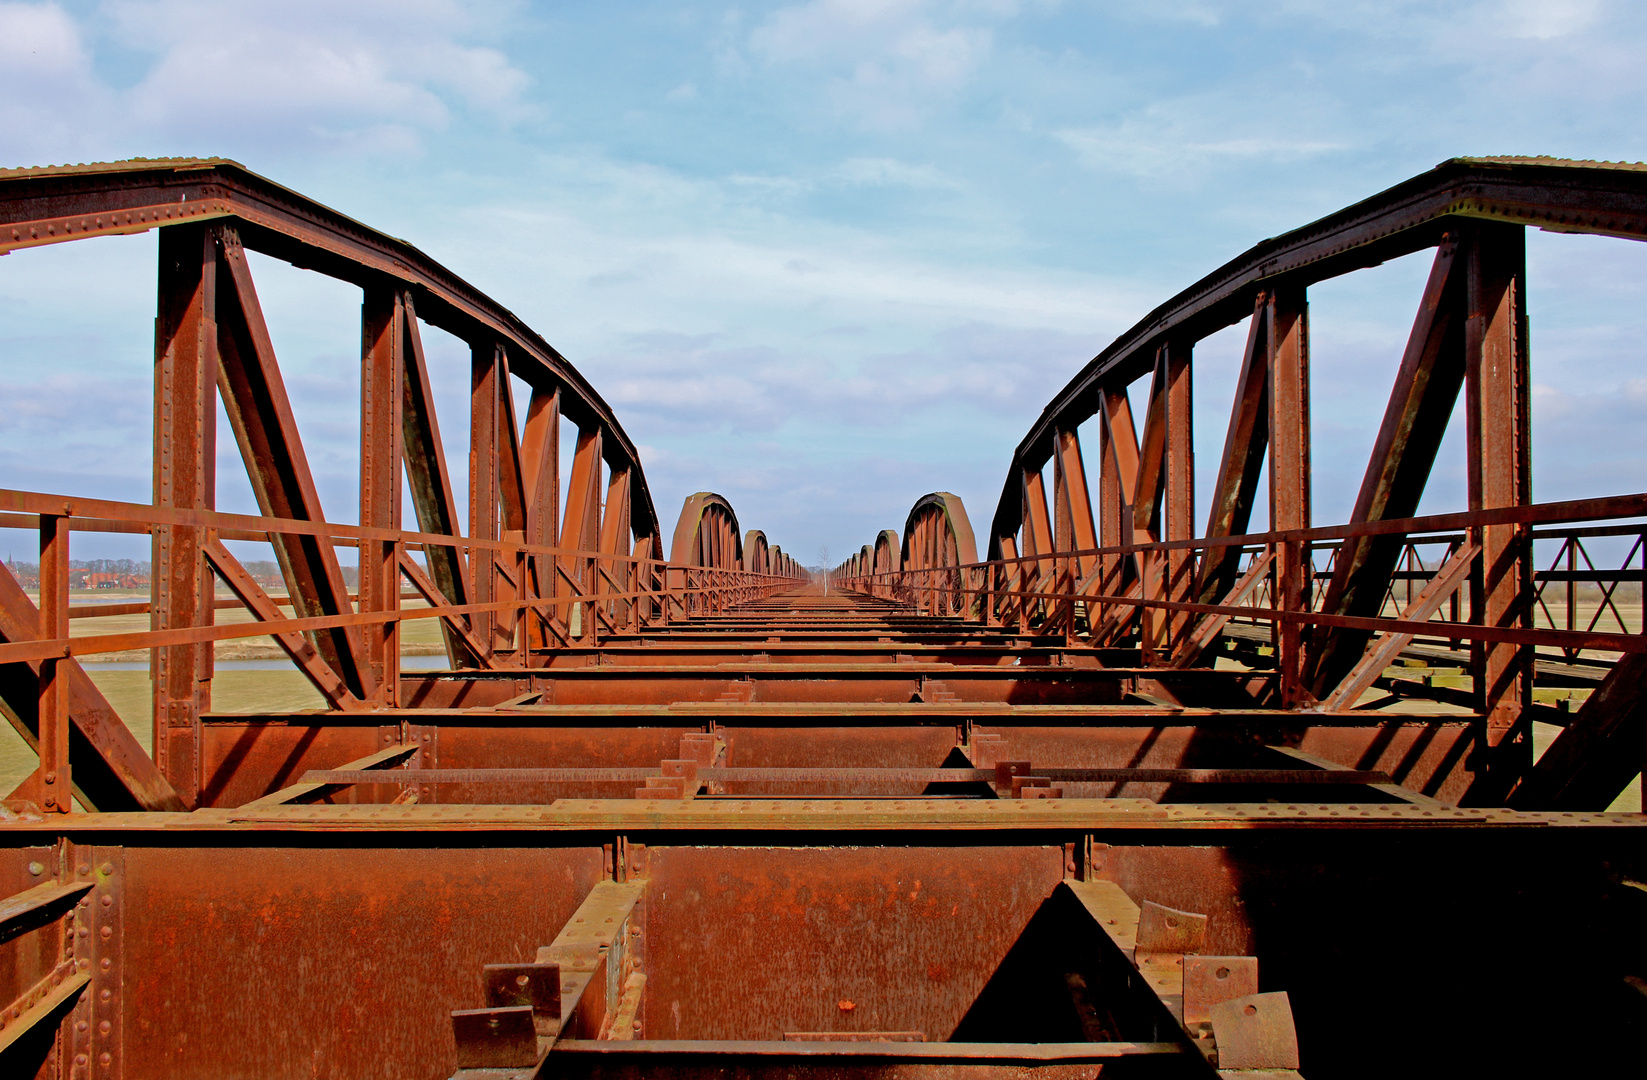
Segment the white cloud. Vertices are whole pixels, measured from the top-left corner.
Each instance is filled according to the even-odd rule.
[[[676,432],[720,431],[744,434],[773,431],[786,425],[824,422],[844,428],[882,429],[920,415],[926,422],[975,424],[977,416],[998,416],[1010,426],[1028,415],[1089,358],[1090,339],[1063,332],[969,323],[938,332],[920,348],[890,353],[846,352],[851,361],[841,361],[842,350],[799,347],[732,347],[709,335],[639,334],[619,349],[590,358],[590,366],[602,371],[604,394],[628,415],[657,430]]]
[[[87,58],[76,26],[57,4],[0,3],[0,34],[7,43],[0,69],[10,76],[43,76],[49,78],[65,73],[80,74],[87,68]]]
[[[1490,17],[1495,16],[1510,36],[1542,40],[1564,37],[1585,31],[1595,24],[1605,5],[1599,0],[1506,0],[1500,5],[1490,5],[1486,13]]]
[[[0,165],[58,163],[83,154],[86,143],[81,137],[86,120],[107,104],[93,75],[90,59],[76,23],[56,4],[0,3],[0,108]]]
[[[310,0],[241,4],[189,0],[112,0],[79,24],[55,4],[0,4],[0,40],[7,44],[0,68],[0,153],[16,164],[73,155],[107,158],[126,153],[273,153],[311,149],[415,153],[426,134],[449,127],[455,108],[489,123],[508,125],[531,113],[523,98],[530,79],[498,49],[466,40],[485,28],[485,10],[453,0],[359,0],[343,5]],[[134,85],[119,90],[96,76],[86,43],[107,35],[150,59]]]
[[[1122,0],[1104,5],[1113,17],[1130,20],[1184,23],[1205,27],[1215,26],[1224,20],[1218,4],[1207,0],[1153,0],[1142,4]]]
[[[203,0],[122,0],[107,8],[118,26],[150,44],[160,58],[133,93],[139,115],[163,128],[195,130],[202,126],[259,125],[297,140],[312,137],[328,141],[387,130],[408,133],[445,128],[451,118],[442,90],[481,113],[505,120],[514,114],[529,79],[498,50],[459,42],[468,21],[462,4],[437,2],[402,4],[372,0],[342,6],[302,0],[253,5],[224,5]]]
[[[1016,13],[1016,5],[940,5],[921,0],[815,0],[778,11],[748,36],[749,49],[768,64],[826,71],[826,91],[836,109],[874,128],[907,128],[918,122],[932,106],[967,84],[989,57],[993,46],[993,28],[968,22],[956,16],[998,20]]]
[[[900,186],[920,189],[959,188],[960,184],[931,165],[912,165],[890,158],[851,158],[832,170],[830,176],[850,185],[869,187],[885,187]]]
[[[1076,152],[1082,164],[1093,171],[1126,174],[1153,180],[1175,180],[1187,185],[1198,185],[1223,166],[1256,162],[1270,164],[1300,161],[1347,149],[1345,141],[1310,134],[1327,126],[1319,115],[1325,106],[1321,101],[1271,99],[1254,108],[1249,98],[1236,110],[1224,94],[1206,94],[1159,100],[1112,124],[1057,129],[1053,136]]]

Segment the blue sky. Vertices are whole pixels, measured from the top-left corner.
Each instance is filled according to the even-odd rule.
[[[271,0],[259,4],[113,0],[0,6],[0,165],[221,154],[422,248],[515,311],[585,371],[639,445],[661,516],[672,523],[684,495],[706,487],[729,496],[743,521],[808,562],[845,556],[935,488],[961,493],[980,528],[989,519],[1013,445],[1068,376],[1147,310],[1244,249],[1457,155],[1514,153],[1631,160],[1647,157],[1647,11],[1625,2],[1295,3],[828,0],[789,4],[560,4]],[[6,485],[147,500],[154,237],[19,252],[0,261],[0,458]],[[1530,240],[1538,499],[1642,490],[1647,444],[1638,420],[1647,392],[1640,361],[1647,259],[1639,244],[1533,234]],[[1427,267],[1420,255],[1313,290],[1318,521],[1340,521],[1352,500]],[[255,269],[329,518],[354,520],[358,294],[264,260]],[[1209,481],[1222,441],[1240,327],[1197,348],[1198,463]],[[429,340],[450,455],[464,460],[463,348],[438,333]],[[1427,508],[1452,508],[1463,498],[1456,439],[1433,482]],[[250,506],[225,457],[221,506]]]

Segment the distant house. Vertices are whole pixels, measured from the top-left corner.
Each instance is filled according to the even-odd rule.
[[[127,589],[148,587],[149,581],[146,576],[108,572],[71,571],[69,587],[80,589]]]

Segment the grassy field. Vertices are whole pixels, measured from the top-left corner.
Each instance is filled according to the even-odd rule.
[[[234,712],[278,711],[324,707],[322,699],[300,672],[293,670],[219,670],[213,680],[214,711]],[[89,675],[146,751],[152,748],[152,707],[149,673],[145,670],[92,671]],[[37,755],[9,724],[0,724],[0,794],[12,791],[37,765]]]
[[[143,632],[150,629],[150,616],[146,614],[75,618],[70,621],[70,638]],[[433,655],[444,651],[438,619],[424,618],[405,621],[401,625],[402,655]],[[249,660],[284,659],[285,655],[270,637],[248,637],[217,641],[214,646],[214,656],[220,660]],[[101,602],[116,603],[148,602],[149,591],[99,590],[75,590],[70,593],[71,607],[89,607]],[[241,607],[227,607],[215,611],[215,622],[220,625],[243,625],[254,621],[249,611]],[[148,650],[129,650],[97,655],[98,660],[109,662],[147,662]],[[404,600],[402,609],[428,609],[428,604],[421,600]],[[229,593],[219,592],[218,599],[232,599]],[[38,602],[38,597],[31,593],[31,598]]]
[[[213,710],[220,712],[265,712],[324,707],[321,697],[295,668],[283,670],[219,670],[213,677]],[[152,748],[152,702],[148,670],[101,670],[97,663],[87,663],[89,675],[146,751]],[[34,769],[37,755],[9,724],[0,724],[0,796],[11,791]],[[214,655],[219,662],[285,660],[285,654],[270,637],[250,637],[215,642]],[[71,619],[70,637],[139,632],[150,629],[150,616],[144,614]],[[438,619],[427,618],[402,623],[402,655],[424,656],[444,653]],[[148,602],[148,590],[76,590],[71,593],[71,606],[88,606],[100,602],[119,603]],[[150,658],[147,649],[96,655],[97,661],[146,664]],[[252,620],[245,608],[229,607],[215,612],[218,624],[243,624]],[[404,608],[427,608],[423,601],[403,601]]]

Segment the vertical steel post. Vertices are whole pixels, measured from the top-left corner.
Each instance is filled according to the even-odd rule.
[[[1188,540],[1194,538],[1194,467],[1192,397],[1192,345],[1169,343],[1166,347],[1166,370],[1165,509],[1164,539],[1168,541]],[[1195,601],[1196,566],[1193,550],[1186,548],[1168,550],[1166,560],[1166,599],[1186,603]],[[1178,611],[1170,616],[1166,653],[1170,656],[1194,622],[1194,616]]]
[[[360,450],[360,524],[364,527],[400,530],[402,521],[403,414],[407,310],[401,290],[377,284],[366,289],[362,309],[362,354]],[[391,540],[361,539],[359,546],[359,612],[398,613],[400,591],[399,542]],[[378,687],[377,700],[393,708],[399,705],[400,628],[397,621],[362,628],[368,660]]]
[[[1020,629],[1023,624],[1022,598],[1011,594],[1023,589],[1023,578],[1022,563],[1017,561],[1019,554],[1015,538],[1011,536],[1000,537],[1001,557],[1005,562],[1001,570],[1002,579],[1001,586],[1002,594],[999,598],[1001,625]],[[896,594],[890,594],[888,598],[894,598]],[[907,564],[901,568],[908,571]]]
[[[1271,294],[1269,315],[1270,493],[1271,530],[1278,531],[1307,529],[1311,524],[1309,348],[1306,294],[1302,285],[1282,285]],[[1275,604],[1283,612],[1307,611],[1310,603],[1310,551],[1307,543],[1290,540],[1280,545]],[[1289,709],[1307,703],[1302,680],[1302,624],[1283,621],[1276,628],[1277,660],[1282,706]]]
[[[503,344],[487,339],[472,344],[469,537],[476,541],[497,541],[499,537],[499,398],[504,371],[501,359]],[[475,546],[469,551],[470,601],[480,605],[496,601],[496,548]],[[498,623],[495,612],[483,611],[470,615],[473,636],[491,657],[497,650],[494,630]]]
[[[55,656],[39,661],[38,731],[39,783],[43,809],[49,813],[69,813],[72,805],[72,786],[69,753],[69,704],[65,660]],[[39,564],[40,636],[44,639],[66,639],[69,635],[68,615],[69,565],[69,522],[66,516],[41,514],[39,523]]]
[[[461,528],[442,443],[415,310],[410,294],[402,293],[406,334],[403,359],[403,464],[419,531],[455,537],[460,536]],[[458,543],[424,548],[429,577],[446,601],[454,605],[468,604],[468,570]],[[479,663],[455,628],[440,620],[449,661],[454,668]],[[462,622],[472,627],[472,621],[463,617]]]
[[[557,542],[559,523],[559,442],[560,396],[558,390],[544,390],[534,389],[528,407],[521,443],[523,486],[527,500],[525,542],[533,546],[554,546]],[[528,559],[534,594],[542,599],[561,593],[552,556],[535,555]],[[528,619],[528,631],[523,648],[547,647],[552,643],[544,629],[546,617],[553,614],[553,609],[541,609]]]
[[[1528,349],[1525,298],[1525,243],[1523,226],[1476,222],[1466,233],[1467,261],[1466,386],[1469,504],[1472,511],[1527,505],[1531,502]],[[1531,648],[1514,644],[1477,642],[1471,648],[1477,706],[1486,718],[1477,774],[1488,774],[1486,789],[1472,794],[1473,801],[1496,801],[1532,764],[1532,738],[1519,722],[1531,696]],[[1522,525],[1496,525],[1476,529],[1482,548],[1479,573],[1472,578],[1471,598],[1475,621],[1487,627],[1508,628],[1529,625],[1532,574],[1530,530]]]
[[[589,556],[597,548],[600,513],[599,485],[602,451],[602,437],[599,426],[579,429],[565,501],[565,515],[560,537],[560,548],[576,553],[561,556],[561,564],[567,576],[577,583],[582,591],[590,593]],[[592,615],[585,600],[576,607],[579,613],[578,636],[589,636]],[[568,624],[572,621],[571,608],[556,607]],[[682,596],[686,615],[692,614],[690,596]],[[684,581],[682,587],[690,587],[690,581]]]
[[[608,488],[601,526],[600,547],[606,566],[606,572],[617,591],[628,591],[629,580],[627,559],[630,553],[630,497],[631,473],[629,467],[617,468],[609,469]],[[615,626],[628,622],[628,601],[614,600],[609,603],[608,612]]]
[[[1130,541],[1131,529],[1126,513],[1126,495],[1117,462],[1116,443],[1117,436],[1107,419],[1102,417],[1099,427],[1098,540],[1100,548],[1113,548]],[[1100,572],[1097,590],[1100,596],[1113,595],[1121,590],[1124,557],[1118,554],[1104,554],[1099,559]],[[1108,623],[1112,606],[1100,603],[1094,621],[1098,626]],[[1103,646],[1110,642],[1093,638],[1092,645]]]
[[[1101,415],[1103,438],[1101,496],[1105,543],[1126,546],[1149,542],[1155,538],[1141,524],[1140,511],[1135,502],[1141,468],[1138,436],[1126,387],[1113,387],[1102,390]],[[1134,554],[1107,556],[1104,574],[1105,592],[1123,594],[1130,570],[1137,577],[1144,592],[1148,593],[1148,582],[1144,578],[1145,560]],[[1094,645],[1112,644],[1127,637],[1135,618],[1141,627],[1144,623],[1142,608],[1123,606],[1113,618],[1106,609],[1101,621],[1112,628]]]
[[[1138,465],[1131,496],[1135,543],[1154,544],[1165,536],[1163,511],[1167,449],[1167,401],[1169,385],[1168,345],[1162,344],[1156,352],[1142,432],[1138,442]],[[1142,607],[1140,611],[1140,661],[1150,666],[1170,655],[1169,631],[1171,620],[1168,612],[1158,607]],[[1164,551],[1151,547],[1141,552],[1138,557],[1143,599],[1153,601],[1169,600],[1168,560]]]
[[[1023,517],[1023,555],[1032,557],[1032,561],[1026,564],[1022,587],[1027,591],[1045,591],[1050,573],[1050,567],[1046,557],[1051,553],[1053,540],[1042,470],[1025,470],[1023,477],[1024,512]],[[1047,609],[1044,601],[1037,599],[1023,610],[1026,628],[1032,612],[1044,621]]]
[[[154,506],[181,509],[215,508],[216,388],[218,377],[217,296],[219,250],[216,230],[209,225],[176,225],[160,230],[155,357]],[[186,805],[194,807],[199,793],[199,716],[209,706],[213,647],[208,643],[165,646],[155,649],[150,670],[153,687],[153,758]],[[158,526],[152,533],[151,629],[164,630],[208,625],[214,620],[212,575],[201,555],[202,531],[192,526]]]
[[[1057,507],[1057,523],[1062,530],[1058,545],[1062,551],[1096,548],[1097,542],[1082,452],[1077,431],[1059,430],[1056,434],[1054,488]],[[1062,590],[1073,592],[1096,565],[1096,556],[1072,556],[1069,561],[1067,585]],[[1067,634],[1072,641],[1075,633],[1074,600],[1068,602],[1069,616]],[[1090,607],[1086,611],[1089,627],[1093,622]]]

